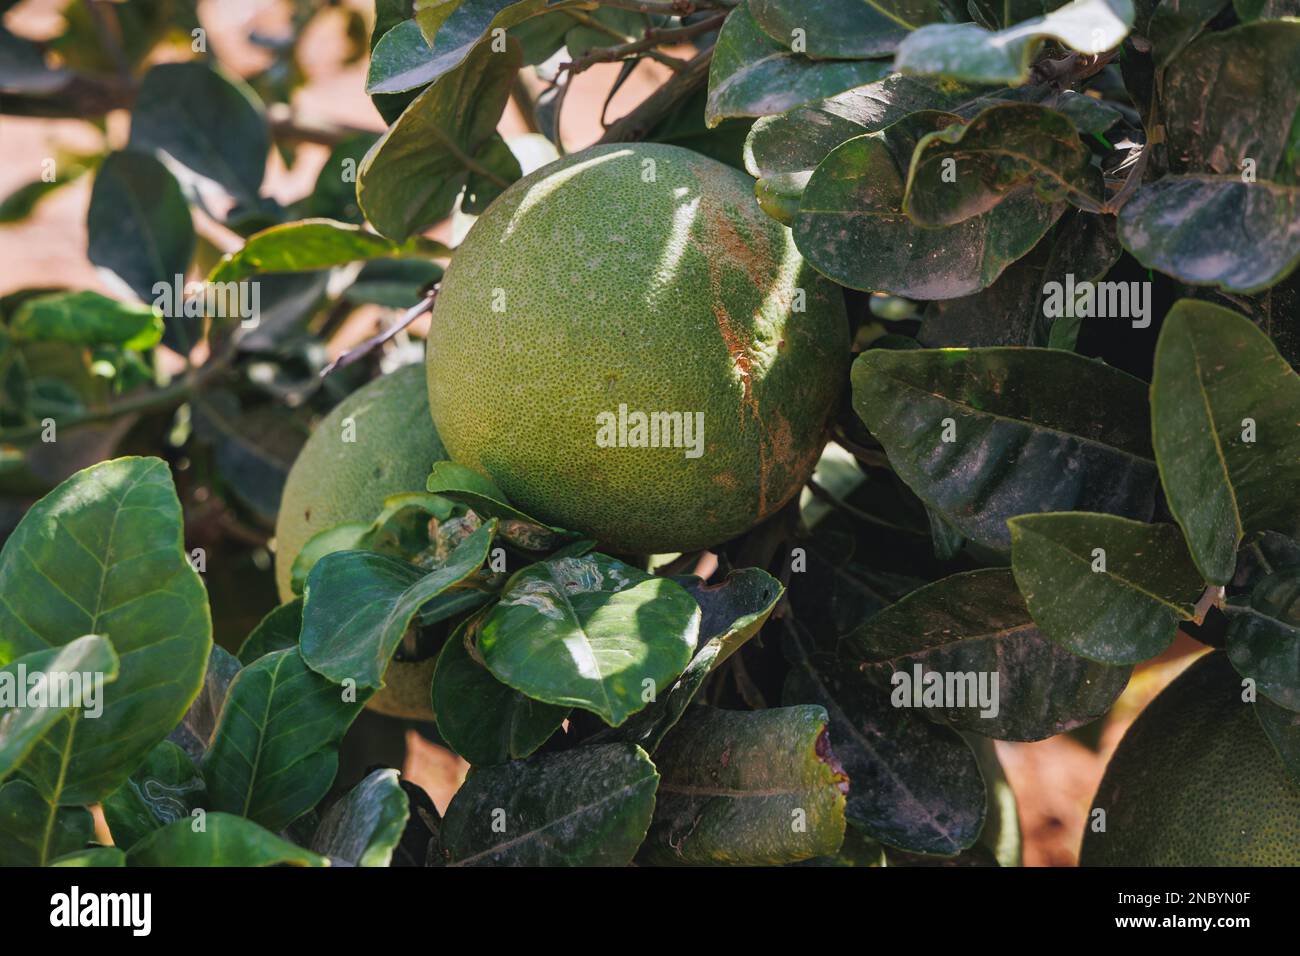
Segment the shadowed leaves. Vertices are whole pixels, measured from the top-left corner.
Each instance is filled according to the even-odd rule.
[[[1237,547],[1246,533],[1271,530],[1296,536],[1298,519],[1293,500],[1276,489],[1300,487],[1300,379],[1268,339],[1253,323],[1233,311],[1208,303],[1185,299],[1177,303],[1167,317],[1157,344],[1152,390],[1152,419],[1154,448],[1170,510],[1182,528],[1194,560],[1208,582],[1226,585],[1235,571]]]
[[[723,24],[710,66],[709,90],[705,113],[707,124],[712,128],[726,118],[764,116],[783,112],[797,106],[881,79],[891,71],[888,63],[868,60],[818,60],[796,53],[764,32],[746,5],[742,4],[734,9]]]
[[[1076,654],[1107,664],[1132,664],[1158,655],[1173,641],[1179,622],[1191,620],[1204,584],[1187,551],[1180,530],[1172,525],[1146,524],[1108,515],[1077,513],[1024,515],[1010,520],[1015,579],[1035,621],[1047,637]]]
[[[907,174],[916,144],[928,134],[960,122],[957,115],[928,110],[913,113],[883,130],[850,139],[834,149],[815,170],[805,188],[791,229],[800,252],[820,271],[840,283],[858,289],[885,291],[914,298],[947,299],[971,294],[992,284],[1008,265],[1029,251],[1060,216],[1064,204],[1044,204],[1028,189],[1018,190],[987,212],[943,229],[923,228],[903,211]]]
[[[954,575],[918,589],[879,613],[840,641],[840,656],[863,663],[868,676],[884,687],[894,683],[898,672],[914,676],[917,668],[946,675],[997,675],[996,713],[985,713],[969,692],[964,706],[953,700],[934,714],[959,728],[999,739],[1038,740],[1071,730],[1104,714],[1125,687],[1131,669],[1096,663],[1074,655],[1045,638],[1034,623],[1009,569],[986,569]]]
[[[449,866],[515,865],[534,866],[623,866],[630,863],[650,824],[659,776],[645,752],[635,745],[618,743],[581,748],[476,770],[464,783],[450,803],[441,828],[442,849]]]
[[[1156,471],[1150,447],[1146,387],[1141,381],[1100,362],[1055,349],[988,348],[963,350],[872,350],[858,357],[852,369],[853,407],[883,445],[898,475],[924,500],[970,539],[1005,552],[1011,547],[1006,519],[1021,514],[1053,510],[1086,510],[1148,520],[1154,508]]]
[[[821,706],[803,705],[750,712],[698,707],[690,709],[661,745],[655,756],[661,777],[654,818],[638,860],[651,865],[781,865],[834,853],[843,841],[845,826],[844,805],[848,782],[827,738],[827,713]]]

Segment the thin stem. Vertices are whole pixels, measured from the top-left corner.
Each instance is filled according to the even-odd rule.
[[[581,69],[595,62],[612,62],[642,55],[650,56],[661,62],[669,61],[668,65],[679,72],[686,68],[686,62],[677,58],[656,56],[656,47],[665,43],[681,42],[717,29],[725,19],[725,13],[686,27],[658,29],[648,27],[642,39],[604,48],[593,48],[573,64],[583,63]]]
[[[223,373],[234,357],[233,347],[199,368],[190,372],[170,385],[126,398],[97,409],[55,420],[58,428],[68,429],[111,420],[127,415],[158,411],[179,405],[201,390],[216,376]],[[0,442],[20,444],[40,436],[45,427],[40,423],[0,432]]]
[[[437,294],[436,288],[428,293],[417,305],[408,310],[390,326],[378,334],[364,341],[352,349],[345,352],[321,371],[319,378],[323,379],[338,368],[347,366],[357,361],[379,346],[391,339],[422,315],[432,310]]]
[[[683,99],[687,97],[706,82],[713,51],[712,47],[702,51],[689,61],[681,72],[677,73],[655,91],[633,110],[610,125],[598,142],[602,144],[640,140]]]
[[[813,495],[833,507],[862,522],[894,531],[912,534],[919,533],[914,530],[882,519],[859,509],[845,502],[814,480],[810,479],[806,485]]]
[[[673,16],[683,17],[705,10],[729,9],[737,5],[738,0],[598,0],[601,6],[611,8],[628,10],[650,15]]]
[[[577,73],[596,62],[607,62],[624,58],[623,56],[605,56],[595,59],[594,54],[615,50],[626,50],[637,45],[640,41],[623,43],[617,46],[593,49],[585,56],[579,58],[569,65],[571,73]],[[566,15],[581,25],[617,40],[624,40],[625,34],[586,13],[576,10],[565,10]],[[681,70],[685,64],[682,60],[662,53],[653,47],[658,44],[652,43],[638,51],[675,71]],[[582,65],[575,68],[575,64]]]

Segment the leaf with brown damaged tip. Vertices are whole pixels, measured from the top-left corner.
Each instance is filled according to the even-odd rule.
[[[725,711],[701,706],[691,710],[659,747],[656,757],[661,779],[654,818],[638,861],[654,865],[780,865],[832,854],[838,850],[845,836],[845,797],[850,783],[835,757],[827,733],[827,713],[821,706],[782,707],[752,712]]]

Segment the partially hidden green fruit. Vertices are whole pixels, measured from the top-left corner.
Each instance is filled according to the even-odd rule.
[[[275,565],[277,587],[282,601],[291,600],[290,573],[295,556],[312,535],[344,522],[370,522],[381,510],[386,496],[423,489],[433,463],[448,457],[429,417],[423,369],[416,365],[401,368],[356,390],[321,420],[299,454],[287,477],[277,521]],[[386,685],[367,706],[389,716],[431,721],[430,684],[434,659],[412,663],[393,662],[385,676]]]
[[[437,300],[427,350],[429,400],[434,421],[453,459],[491,477],[514,505],[543,521],[590,535],[612,550],[636,553],[682,551],[724,542],[772,514],[797,493],[815,466],[848,360],[848,335],[842,293],[802,261],[787,230],[761,212],[745,174],[677,146],[644,144],[600,146],[559,160],[525,177],[506,190],[473,225],[447,271]]]
[[[1125,735],[1107,769],[1092,806],[1105,811],[1105,832],[1086,830],[1079,862],[1088,866],[1300,866],[1300,786],[1289,778],[1282,762],[1269,743],[1250,704],[1242,701],[1242,681],[1223,652],[1213,652],[1194,662],[1146,708]]]

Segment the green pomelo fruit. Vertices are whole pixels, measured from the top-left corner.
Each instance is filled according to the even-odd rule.
[[[344,522],[369,522],[381,511],[386,497],[403,492],[423,491],[433,463],[448,458],[429,417],[426,391],[419,365],[406,366],[365,385],[342,401],[318,424],[297,457],[286,480],[276,526],[276,582],[282,601],[293,599],[289,578],[293,562],[303,545],[314,535]],[[345,421],[353,421],[345,435]]]
[[[1106,811],[1106,832],[1085,831],[1080,863],[1088,866],[1300,866],[1300,787],[1287,776],[1282,761],[1272,748],[1249,703],[1242,702],[1242,681],[1223,652],[1213,652],[1194,662],[1146,708],[1125,735],[1107,769],[1092,806]]]
[[[514,504],[543,521],[590,535],[612,550],[636,553],[680,551],[717,544],[752,527],[794,497],[815,466],[850,353],[842,292],[801,260],[788,231],[761,212],[745,174],[677,146],[642,144],[599,146],[548,165],[513,184],[477,220],[454,257],[439,292],[427,348],[429,400],[434,422],[453,458],[490,476]],[[695,452],[684,427],[701,416],[704,432]],[[648,416],[643,432],[637,432],[637,414]]]
[[[423,490],[433,463],[448,458],[429,417],[423,369],[409,365],[363,386],[333,409],[316,427],[296,459],[287,478],[277,519],[275,565],[277,587],[282,601],[293,599],[289,576],[295,556],[312,535],[341,523],[370,521],[381,511],[385,498],[398,493]],[[430,680],[435,659],[425,662],[391,664],[385,676],[385,687],[371,699],[367,706],[386,715],[431,721]],[[352,421],[345,436],[345,421]]]

